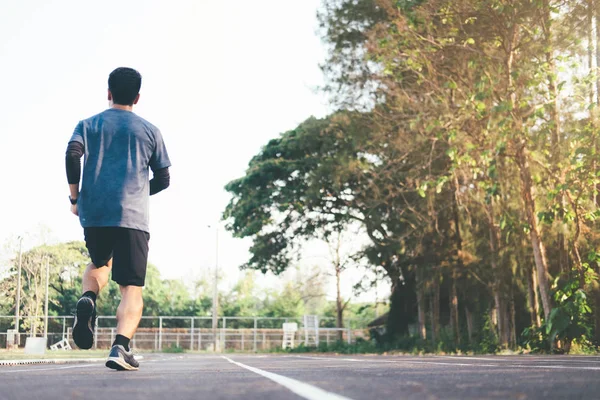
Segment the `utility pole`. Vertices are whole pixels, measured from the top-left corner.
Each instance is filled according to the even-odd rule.
[[[17,345],[20,344],[19,328],[20,322],[20,314],[19,316],[20,308],[21,281],[22,267],[22,245],[23,237],[19,235],[19,258],[18,265],[17,284],[17,288],[15,310],[15,328],[17,335]]]
[[[218,223],[215,228],[216,233],[215,252],[215,272],[213,285],[212,318],[213,342],[213,351],[217,352],[218,350],[217,330],[218,324],[218,280],[219,258],[219,234]]]
[[[45,312],[44,333],[44,337],[47,341],[48,327],[48,313],[49,291],[49,257],[46,257],[46,282],[45,303]]]

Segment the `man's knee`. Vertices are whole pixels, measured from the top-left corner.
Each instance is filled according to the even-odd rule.
[[[122,297],[122,301],[125,300],[129,307],[141,310],[143,308],[143,304],[142,287],[134,286],[126,286],[120,285],[120,289]]]

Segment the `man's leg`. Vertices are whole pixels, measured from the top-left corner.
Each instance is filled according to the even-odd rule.
[[[117,334],[126,337],[128,340],[132,338],[136,331],[142,316],[143,306],[142,287],[136,286],[124,286],[120,285],[120,289],[122,297],[117,310]]]
[[[98,295],[101,290],[107,285],[109,278],[110,272],[112,268],[112,258],[104,266],[98,267],[92,263],[88,264],[82,279],[83,293],[92,292]]]
[[[107,367],[118,370],[138,370],[139,364],[130,350],[129,345],[130,340],[135,333],[141,319],[143,307],[142,287],[132,285],[126,286],[120,285],[120,289],[122,297],[117,310],[117,334],[108,358],[106,364]]]
[[[119,284],[121,295],[121,301],[117,310],[117,334],[106,363],[107,367],[119,370],[138,370],[139,364],[129,349],[129,344],[137,329],[142,316],[143,304],[142,290],[145,283],[145,279],[147,263],[149,234],[142,231],[120,227],[116,232],[118,238],[115,242],[114,257],[115,261],[112,279]]]
[[[92,261],[86,268],[82,280],[82,285],[83,293],[76,306],[76,313],[73,328],[73,339],[76,345],[81,349],[89,349],[93,346],[94,340],[96,320],[96,305],[97,295],[108,282],[110,272],[112,268],[112,256],[114,244],[114,239],[109,230],[102,228],[85,228],[84,230],[86,245],[89,251]]]

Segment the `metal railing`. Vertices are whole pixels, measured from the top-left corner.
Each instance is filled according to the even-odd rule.
[[[294,339],[296,347],[304,340],[304,331],[301,318],[245,317],[219,317],[217,330],[212,330],[212,317],[168,316],[143,316],[131,346],[140,350],[162,351],[170,348],[197,351],[214,351],[216,346],[216,351],[239,351],[248,352],[269,351],[282,347],[283,339],[282,323],[287,322],[297,322],[299,327]],[[319,319],[318,337],[320,343],[331,344],[339,340],[349,343],[354,343],[356,339],[368,337],[366,329],[358,326],[357,321],[349,320],[344,323],[347,328],[334,328],[335,319],[330,318]],[[71,332],[74,316],[48,316],[48,346],[67,338],[73,347]],[[116,335],[116,316],[98,316],[93,348],[106,349],[110,347]],[[0,348],[6,348],[7,330],[13,328],[14,316],[0,316]],[[19,333],[21,347],[25,344],[25,338],[32,335],[32,330],[24,332],[22,327]],[[43,321],[44,317],[22,317],[28,322],[29,327],[35,321]],[[41,330],[37,336],[43,335]]]

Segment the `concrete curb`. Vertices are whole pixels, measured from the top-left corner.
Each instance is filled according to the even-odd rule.
[[[92,363],[102,362],[106,361],[106,358],[74,358],[70,359],[36,359],[14,360],[0,360],[0,366],[7,366],[30,365],[58,364]]]

